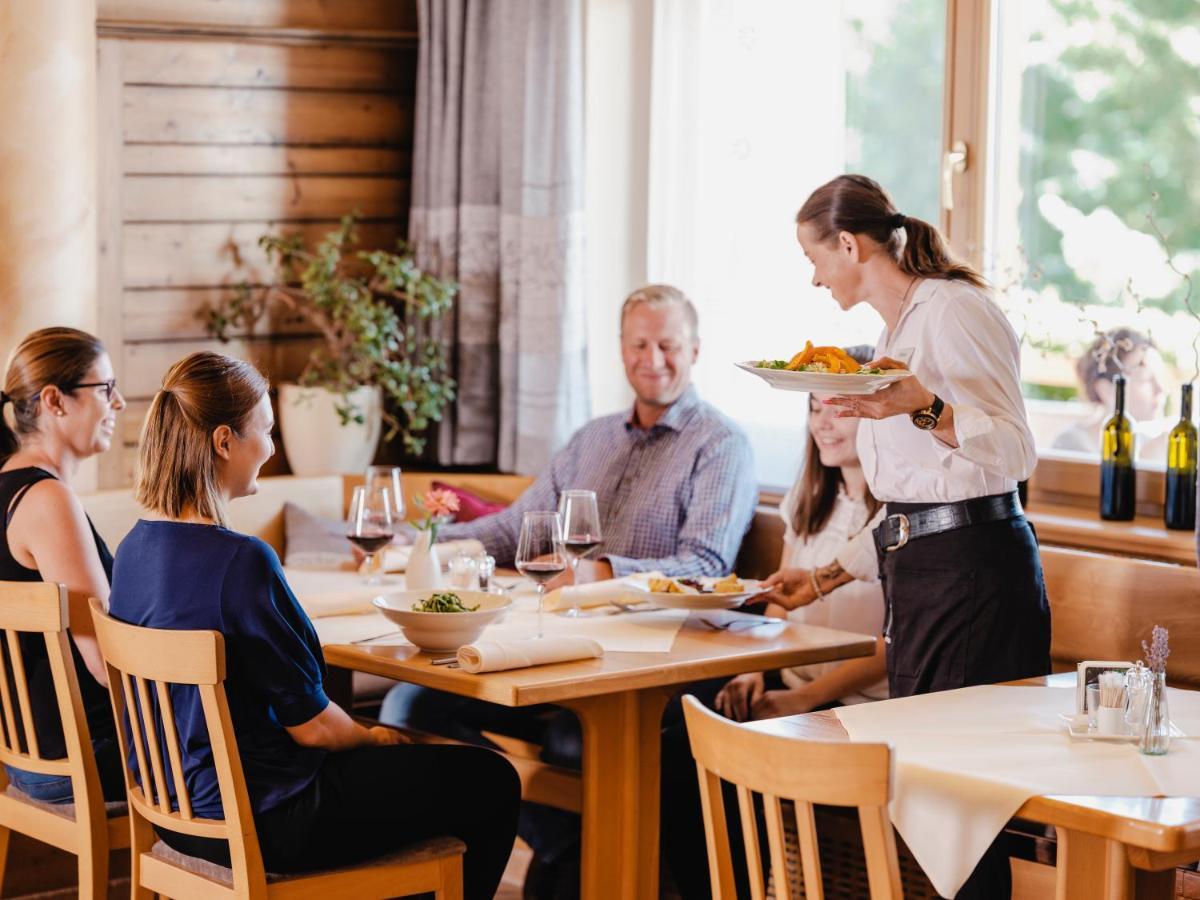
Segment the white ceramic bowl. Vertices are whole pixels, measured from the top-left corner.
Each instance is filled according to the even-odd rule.
[[[454,589],[442,589],[456,594],[467,608],[479,604],[479,610],[472,612],[446,613],[422,612],[413,610],[413,605],[427,599],[434,591],[427,589],[394,592],[377,597],[373,601],[374,606],[390,620],[399,625],[408,640],[423,650],[452,652],[478,638],[486,626],[502,617],[513,602],[508,596],[478,591]]]

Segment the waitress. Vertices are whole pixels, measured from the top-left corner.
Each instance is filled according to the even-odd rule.
[[[861,175],[843,175],[815,190],[797,215],[797,239],[815,270],[812,284],[826,288],[845,311],[864,302],[879,312],[885,326],[872,365],[910,369],[914,374],[872,395],[834,397],[824,402],[840,407],[838,415],[864,419],[858,433],[858,451],[870,491],[886,505],[887,516],[873,533],[860,535],[832,565],[812,572],[793,572],[779,581],[774,599],[791,608],[807,604],[845,582],[869,572],[870,555],[876,554],[886,602],[885,633],[890,696],[900,697],[1049,673],[1050,618],[1036,539],[1015,489],[1035,468],[1036,453],[1019,388],[1019,341],[977,272],[953,260],[935,227],[899,212],[879,184]]]

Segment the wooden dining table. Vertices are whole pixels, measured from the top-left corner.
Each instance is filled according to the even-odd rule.
[[[1175,867],[1200,859],[1200,796],[1192,797],[1073,795],[1042,795],[1027,800],[1015,816],[1054,827],[1057,833],[1056,900],[1171,900],[1175,895]],[[849,742],[849,736],[832,710],[747,723],[747,729],[796,739]],[[1037,686],[1074,684],[1074,672],[1025,680],[1013,684]],[[1200,795],[1200,773],[1196,784]]]
[[[512,707],[552,703],[575,711],[582,726],[582,812],[581,895],[586,900],[653,897],[658,895],[659,849],[659,776],[661,719],[667,700],[684,685],[699,680],[870,655],[876,646],[874,637],[791,623],[714,630],[705,620],[761,622],[762,618],[734,612],[692,612],[682,625],[669,652],[610,652],[593,659],[476,675],[431,662],[440,654],[423,653],[409,645],[329,644],[323,648],[328,666],[377,675]]]

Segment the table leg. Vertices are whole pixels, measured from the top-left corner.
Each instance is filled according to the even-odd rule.
[[[661,720],[663,709],[674,690],[664,687],[581,698],[563,703],[579,716],[583,741],[582,768],[583,794],[581,866],[581,900],[609,900],[613,898],[637,899],[658,896],[659,846],[659,775]]]
[[[1056,900],[1134,900],[1134,871],[1127,858],[1125,848],[1120,842],[1058,826]]]

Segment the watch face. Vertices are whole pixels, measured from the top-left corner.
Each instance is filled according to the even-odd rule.
[[[938,419],[929,412],[922,410],[911,414],[911,419],[915,427],[924,430],[933,430],[937,425]]]

